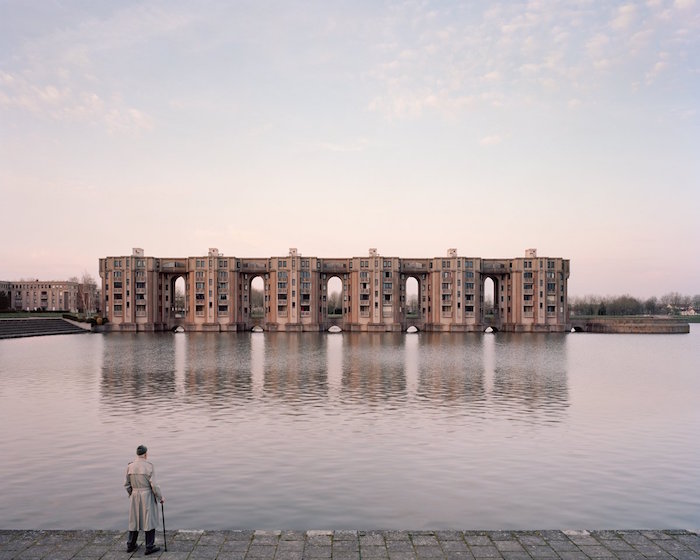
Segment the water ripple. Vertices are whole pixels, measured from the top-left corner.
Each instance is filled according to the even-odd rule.
[[[674,338],[498,334],[494,336],[428,333],[408,337],[400,333],[323,335],[308,333],[267,335],[151,334],[45,338],[0,342],[0,476],[13,482],[3,493],[0,527],[86,527],[123,528],[125,512],[124,469],[137,443],[147,442],[169,505],[173,527],[438,527],[691,526],[700,510],[700,491],[695,483],[700,417],[696,402],[700,384],[695,368],[700,356],[697,330],[688,335]]]

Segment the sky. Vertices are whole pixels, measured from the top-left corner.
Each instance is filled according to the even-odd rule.
[[[570,294],[659,296],[670,291],[700,294],[700,0],[471,2],[423,1],[190,1],[0,0],[0,261],[0,280],[63,279],[88,272],[98,279],[98,258],[130,254],[135,246],[156,257],[200,256],[213,246],[229,257],[284,256],[292,246],[308,257],[365,256],[371,246],[387,257],[436,257],[454,247],[462,257],[513,258],[532,247],[541,255],[571,259]]]

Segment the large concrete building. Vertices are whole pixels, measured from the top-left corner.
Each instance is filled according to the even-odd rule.
[[[495,259],[458,256],[456,249],[450,249],[446,257],[424,258],[405,258],[382,256],[373,248],[366,257],[336,258],[304,257],[292,248],[287,256],[264,258],[226,257],[214,248],[202,257],[164,258],[145,256],[143,249],[134,249],[130,256],[100,258],[99,267],[102,283],[102,308],[113,330],[138,331],[167,330],[180,326],[194,331],[227,331],[248,330],[256,326],[268,331],[320,331],[335,325],[347,331],[400,331],[414,325],[419,330],[442,331],[482,331],[489,327],[498,330],[525,332],[563,332],[569,329],[567,297],[569,259],[536,256],[536,250],[530,248],[523,258]],[[338,278],[342,286],[342,312],[336,317],[328,314],[329,280]],[[253,281],[260,277],[264,292],[261,310],[253,309]],[[408,310],[407,284],[410,280],[417,289],[418,306],[414,314]],[[184,279],[184,301],[176,306],[176,281]],[[487,308],[489,300],[493,302],[492,311]]]

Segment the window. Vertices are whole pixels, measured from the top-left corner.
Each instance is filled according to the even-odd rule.
[[[286,290],[287,288],[287,283],[285,282],[278,282],[278,290]]]
[[[524,278],[527,279],[532,279],[532,272],[524,272],[523,275]]]
[[[474,278],[474,273],[470,271],[466,271],[468,272],[465,272],[465,278]]]
[[[548,282],[547,285],[547,291],[550,292],[554,292],[556,288],[556,284],[552,282]]]
[[[547,268],[550,269],[554,269],[555,267],[555,262],[550,260],[547,263]]]
[[[465,268],[473,268],[473,261],[471,260],[467,260],[465,263]]]
[[[466,290],[473,290],[474,288],[474,283],[472,282],[465,282],[465,286],[464,284]]]

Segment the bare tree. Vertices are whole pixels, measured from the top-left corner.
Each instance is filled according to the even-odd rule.
[[[258,317],[263,317],[265,312],[264,301],[264,291],[262,290],[251,287],[250,299],[251,309],[251,316]]]
[[[96,311],[97,295],[97,284],[93,276],[89,272],[84,271],[81,278],[78,282],[78,291],[79,307],[82,312],[86,314],[91,314]],[[76,279],[72,281],[77,281],[77,277]]]
[[[418,296],[417,294],[413,294],[408,296],[407,300],[406,309],[406,315],[418,315],[419,311],[419,307]]]
[[[342,314],[342,309],[343,305],[341,292],[332,292],[328,295],[327,302],[327,309],[328,315],[338,315]]]
[[[180,286],[176,286],[175,292],[174,303],[175,313],[180,314],[185,312],[185,295],[184,291]]]

